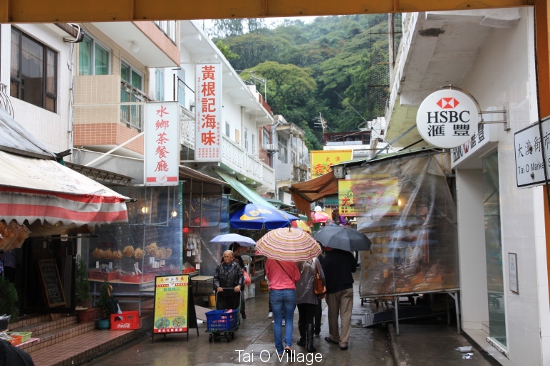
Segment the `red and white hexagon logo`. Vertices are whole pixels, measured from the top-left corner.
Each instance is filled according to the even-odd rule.
[[[452,97],[448,98],[442,98],[436,103],[440,108],[445,109],[453,109],[457,107],[460,104],[458,100]]]

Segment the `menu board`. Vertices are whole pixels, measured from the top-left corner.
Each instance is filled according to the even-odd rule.
[[[48,307],[52,307],[61,306],[66,304],[64,293],[61,283],[56,261],[53,259],[44,259],[38,261],[39,272],[42,280],[42,286]]]
[[[189,299],[189,275],[173,275],[171,276],[156,276],[155,281],[154,311],[153,334],[158,334],[179,333],[188,331],[189,311],[188,313]]]

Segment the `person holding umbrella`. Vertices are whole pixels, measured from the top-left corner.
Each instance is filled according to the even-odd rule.
[[[323,260],[322,266],[325,276],[327,293],[326,300],[328,307],[329,337],[325,337],[325,340],[330,343],[339,344],[341,350],[347,350],[348,346],[351,328],[351,320],[353,301],[353,284],[354,282],[352,273],[356,272],[356,262],[352,253],[347,251],[325,247],[325,256]],[[338,320],[339,316],[341,321],[341,332],[339,332]]]
[[[315,239],[324,245],[326,253],[322,263],[326,281],[329,328],[329,336],[324,339],[330,343],[339,344],[341,350],[347,350],[351,328],[351,316],[353,301],[353,275],[357,267],[357,262],[351,251],[370,250],[371,242],[366,235],[350,228],[339,226],[327,226],[315,234]],[[338,320],[339,316],[341,321],[341,328],[339,333]]]
[[[296,305],[296,282],[301,278],[296,262],[305,261],[317,257],[321,251],[316,241],[308,234],[298,229],[286,228],[280,228],[269,232],[258,241],[256,247],[256,254],[267,256],[265,267],[266,275],[270,284],[271,302],[274,318],[274,338],[277,354],[281,355],[285,352],[292,354],[293,315]],[[282,335],[282,325],[283,307],[285,310],[286,326],[284,340],[286,344],[283,348]]]
[[[271,307],[273,311],[274,321],[274,339],[277,352],[280,356],[284,352],[290,353],[293,337],[293,318],[296,305],[296,283],[300,278],[300,274],[297,266],[295,262],[281,261],[267,258],[265,265],[266,276],[269,282],[270,298]],[[285,322],[286,326],[284,340],[285,345],[283,351],[282,332],[283,310],[284,308]]]
[[[240,266],[243,271],[247,271],[246,270],[242,256],[240,254],[241,252],[246,250],[246,247],[242,246],[239,243],[235,242],[229,246],[229,250],[233,252],[235,260]],[[244,292],[241,291],[241,306],[240,310],[242,319],[246,319],[247,318],[245,310],[246,306],[245,305],[246,303],[244,297]]]

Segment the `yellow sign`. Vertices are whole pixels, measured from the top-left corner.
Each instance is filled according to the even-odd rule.
[[[398,198],[399,191],[398,186],[398,178],[379,179],[370,179],[366,178],[362,179],[342,180],[338,180],[339,204],[339,213],[343,216],[357,216],[366,214],[375,216],[396,215],[399,213]]]
[[[311,179],[318,177],[331,171],[331,167],[352,159],[352,150],[318,150],[316,151],[311,151],[311,157],[310,161],[311,165]]]
[[[155,279],[155,296],[153,333],[161,334],[187,332],[188,324],[188,305],[189,275],[175,275],[173,276],[157,276]]]

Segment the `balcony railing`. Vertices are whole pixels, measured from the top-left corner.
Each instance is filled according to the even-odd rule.
[[[180,113],[179,117],[181,130],[180,137],[180,143],[184,146],[190,149],[195,150],[195,115],[190,111],[184,107],[180,105]]]
[[[121,122],[127,123],[127,124],[142,131],[144,114],[144,105],[130,104],[131,103],[141,103],[151,100],[146,95],[136,88],[122,80],[121,83],[121,92],[120,96],[121,108]]]
[[[222,134],[222,162],[239,173],[244,175],[269,187],[274,187],[274,172],[272,168],[261,162],[257,156],[250,155],[242,148],[225,135]]]

